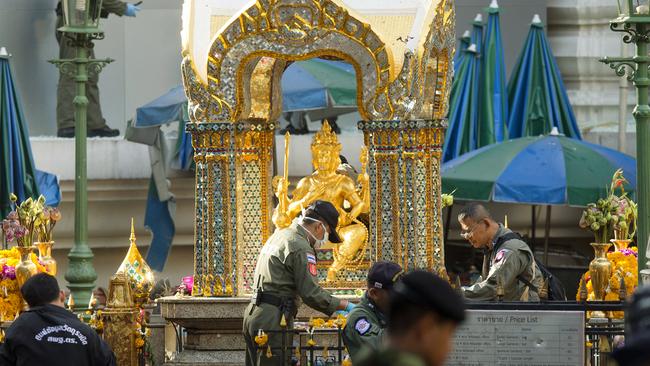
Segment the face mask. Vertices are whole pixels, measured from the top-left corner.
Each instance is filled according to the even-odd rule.
[[[313,218],[306,217],[303,215],[299,223],[302,228],[314,239],[314,249],[318,249],[324,245],[328,241],[329,235],[325,226],[321,221],[313,219]],[[323,229],[324,234],[322,239],[318,239],[307,229],[303,226],[304,220],[309,220],[311,221],[320,223]]]

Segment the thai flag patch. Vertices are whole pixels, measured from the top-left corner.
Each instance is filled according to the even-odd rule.
[[[316,264],[316,258],[314,254],[307,253],[307,262],[309,263]]]

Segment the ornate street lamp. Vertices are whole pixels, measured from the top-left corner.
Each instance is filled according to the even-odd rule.
[[[650,256],[647,251],[650,227],[650,143],[650,107],[648,103],[648,89],[650,82],[648,75],[648,68],[650,61],[648,54],[648,45],[650,41],[650,0],[617,0],[619,14],[617,18],[610,21],[610,27],[612,31],[624,33],[623,42],[628,44],[633,43],[636,47],[636,55],[632,57],[607,57],[599,60],[609,65],[621,77],[627,75],[627,79],[632,81],[637,91],[637,102],[633,112],[636,123],[637,153],[637,180],[638,224],[637,238],[639,272],[642,283],[650,283],[650,262],[646,262]]]
[[[86,94],[86,84],[88,80],[89,74],[98,74],[112,59],[89,59],[88,55],[94,39],[103,39],[103,33],[99,28],[102,0],[63,0],[63,6],[64,26],[58,29],[64,34],[60,42],[69,42],[71,46],[76,47],[76,58],[51,60],[62,72],[75,80],[76,88],[76,95],[73,101],[75,125],[75,203],[74,246],[68,255],[69,261],[69,266],[65,275],[74,303],[74,311],[85,311],[89,302],[97,276],[92,263],[93,254],[87,243],[87,159],[86,150],[87,128],[87,110],[88,100]]]

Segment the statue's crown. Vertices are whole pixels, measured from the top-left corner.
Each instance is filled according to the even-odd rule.
[[[322,127],[320,131],[316,133],[312,141],[312,146],[325,145],[329,145],[340,146],[336,133],[333,132],[328,122],[324,120]]]

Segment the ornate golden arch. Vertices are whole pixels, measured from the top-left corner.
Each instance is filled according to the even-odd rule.
[[[259,0],[231,20],[212,40],[207,65],[207,85],[200,80],[189,56],[184,57],[182,68],[184,82],[190,104],[191,116],[194,122],[236,121],[248,118],[255,96],[249,94],[251,81],[257,77],[264,81],[257,84],[257,91],[261,86],[269,98],[280,96],[278,83],[286,62],[303,60],[315,57],[329,56],[343,59],[355,67],[357,78],[357,97],[360,115],[366,120],[381,120],[423,118],[427,119],[444,117],[451,76],[451,57],[454,51],[454,25],[453,0],[439,1],[425,42],[416,55],[407,52],[399,75],[393,75],[394,60],[390,49],[370,25],[348,11],[335,0]],[[258,62],[264,56],[275,60],[265,67],[258,67]]]

